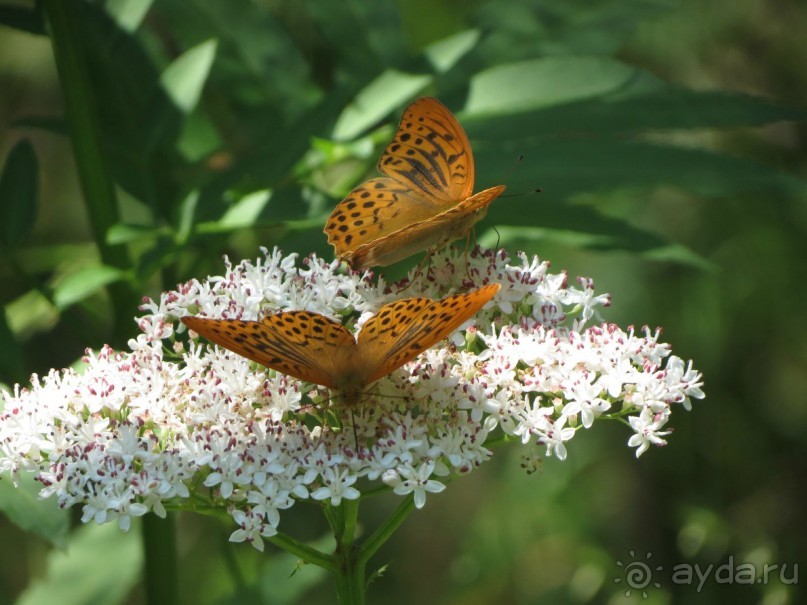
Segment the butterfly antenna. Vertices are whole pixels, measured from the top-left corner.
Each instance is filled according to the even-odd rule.
[[[505,174],[503,178],[499,179],[500,182],[507,182],[523,160],[525,156],[521,154],[517,158],[509,169]],[[501,194],[501,197],[508,197],[508,198],[524,196],[542,192],[542,188],[536,188],[528,192],[508,193]]]

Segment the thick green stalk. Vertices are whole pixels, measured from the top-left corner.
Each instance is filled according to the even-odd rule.
[[[329,507],[326,511],[326,515],[333,530],[336,541],[336,548],[334,556],[337,568],[333,571],[337,592],[337,600],[340,605],[364,605],[366,588],[365,565],[362,560],[360,548],[355,544],[355,535],[357,527],[359,504],[358,500],[344,500],[337,508]]]
[[[127,271],[131,268],[126,247],[109,245],[105,238],[110,227],[120,221],[114,184],[108,169],[103,148],[97,108],[102,101],[95,96],[87,64],[88,53],[100,50],[86,48],[80,25],[83,1],[79,0],[41,0],[40,5],[48,27],[65,105],[66,115],[78,174],[94,238],[103,264]],[[133,317],[139,300],[126,282],[117,282],[107,287],[114,309],[115,327],[112,345],[122,346],[131,334]]]
[[[175,529],[175,517],[172,512],[166,519],[161,519],[153,514],[148,514],[143,517],[142,532],[145,559],[144,580],[147,601],[148,605],[173,605],[179,602],[178,595]]]

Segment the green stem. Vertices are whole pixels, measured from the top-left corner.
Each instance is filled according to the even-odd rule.
[[[360,560],[355,545],[351,545],[349,549],[337,552],[338,568],[334,573],[337,593],[337,602],[341,605],[364,605],[366,588],[365,575],[365,566]]]
[[[178,592],[175,529],[174,515],[170,514],[166,519],[162,519],[153,514],[148,514],[143,517],[142,532],[145,559],[144,580],[147,604],[152,605],[172,605],[178,602]]]
[[[267,541],[282,549],[299,557],[305,562],[316,565],[332,572],[337,572],[337,564],[333,557],[327,555],[285,534],[279,533],[274,536],[266,538]]]
[[[40,6],[47,23],[62,91],[77,170],[94,238],[101,260],[104,264],[127,271],[131,266],[126,247],[108,245],[106,235],[110,227],[120,221],[114,184],[106,163],[97,108],[99,102],[94,93],[88,66],[87,51],[81,29],[83,2],[79,0],[41,0]],[[132,330],[132,319],[139,301],[126,282],[116,282],[108,287],[114,310],[115,324],[113,344],[119,346],[125,343]]]
[[[337,595],[337,600],[340,605],[363,605],[365,601],[366,584],[365,577],[365,564],[359,548],[355,543],[355,536],[357,527],[359,504],[358,500],[343,500],[338,507],[326,506],[326,516],[331,524],[336,540],[336,549],[334,555],[336,565],[333,574],[336,585]]]
[[[384,524],[377,529],[362,545],[359,558],[359,562],[364,569],[367,562],[403,523],[414,508],[414,499],[413,495],[409,495],[401,502],[397,508]]]

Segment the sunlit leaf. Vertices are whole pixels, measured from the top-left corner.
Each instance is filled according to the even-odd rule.
[[[184,52],[165,69],[160,77],[160,81],[163,88],[174,103],[184,113],[189,113],[197,104],[216,54],[217,42],[213,40],[208,40]]]
[[[65,277],[56,287],[54,293],[54,302],[59,309],[64,309],[89,296],[100,290],[109,284],[123,279],[125,275],[121,270],[107,266],[91,266],[79,270]]]
[[[107,0],[105,7],[107,12],[112,16],[121,28],[129,32],[137,30],[154,1],[155,0]]]
[[[578,100],[607,95],[614,99],[644,91],[651,91],[662,86],[658,80],[645,71],[609,58],[591,56],[587,57],[559,56],[531,60],[492,67],[472,77],[468,102],[466,108],[468,112],[487,113],[510,113],[562,104]]]
[[[136,528],[124,534],[115,523],[108,523],[100,526],[93,524],[82,526],[70,538],[68,552],[51,552],[48,557],[47,568],[43,577],[31,584],[15,603],[19,605],[49,605],[55,603],[62,605],[116,605],[126,596],[140,577],[142,561],[141,545]]]
[[[31,532],[43,538],[63,550],[67,544],[67,534],[70,524],[70,516],[68,511],[59,507],[55,498],[43,499],[39,497],[39,490],[44,486],[40,483],[35,481],[30,473],[22,473],[19,478],[19,484],[16,488],[11,480],[0,481],[0,510],[16,525],[27,532]]]
[[[477,29],[470,29],[437,41],[431,44],[424,49],[424,54],[437,72],[445,72],[450,69],[477,44],[480,37],[480,31]]]
[[[333,131],[333,138],[339,141],[349,140],[354,138],[386,116],[394,109],[402,105],[408,100],[415,96],[429,84],[433,78],[429,75],[410,74],[388,69],[362,90],[339,117]]]

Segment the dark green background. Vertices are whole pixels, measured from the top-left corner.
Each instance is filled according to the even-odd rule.
[[[479,242],[540,254],[558,270],[594,278],[598,291],[613,294],[608,321],[664,327],[663,339],[704,373],[707,399],[673,415],[670,443],[635,460],[625,428],[605,422],[576,437],[565,464],[549,461],[540,475],[520,471],[517,445],[498,451],[494,461],[451,486],[410,519],[374,561],[389,568],[370,588],[369,603],[799,603],[806,590],[774,579],[759,584],[674,584],[669,571],[676,565],[773,564],[806,564],[804,502],[807,359],[805,314],[807,239],[805,128],[807,10],[799,0],[574,1],[314,0],[116,0],[108,3],[44,0],[38,13],[30,3],[0,4],[0,298],[0,383],[27,382],[30,374],[73,364],[87,346],[126,345],[140,298],[172,287],[180,280],[222,272],[221,254],[254,258],[260,245],[331,257],[321,227],[334,204],[372,169],[406,102],[420,95],[435,95],[455,111],[471,137],[477,162],[477,188],[504,182],[515,196],[498,199],[478,230]],[[69,524],[69,515],[51,510],[0,481],[0,603],[141,603],[139,533]],[[186,603],[329,603],[334,595],[328,578],[307,567],[292,577],[294,558],[225,542],[232,527],[188,514],[178,518],[180,593]],[[325,534],[316,506],[300,505],[283,517],[282,530],[317,540]],[[658,570],[646,594],[624,598],[624,565],[632,553]],[[364,521],[371,530],[396,503],[392,497],[364,507]],[[416,258],[388,272],[399,276]],[[268,204],[260,205],[262,190],[272,190]],[[50,544],[69,547],[69,560]]]

